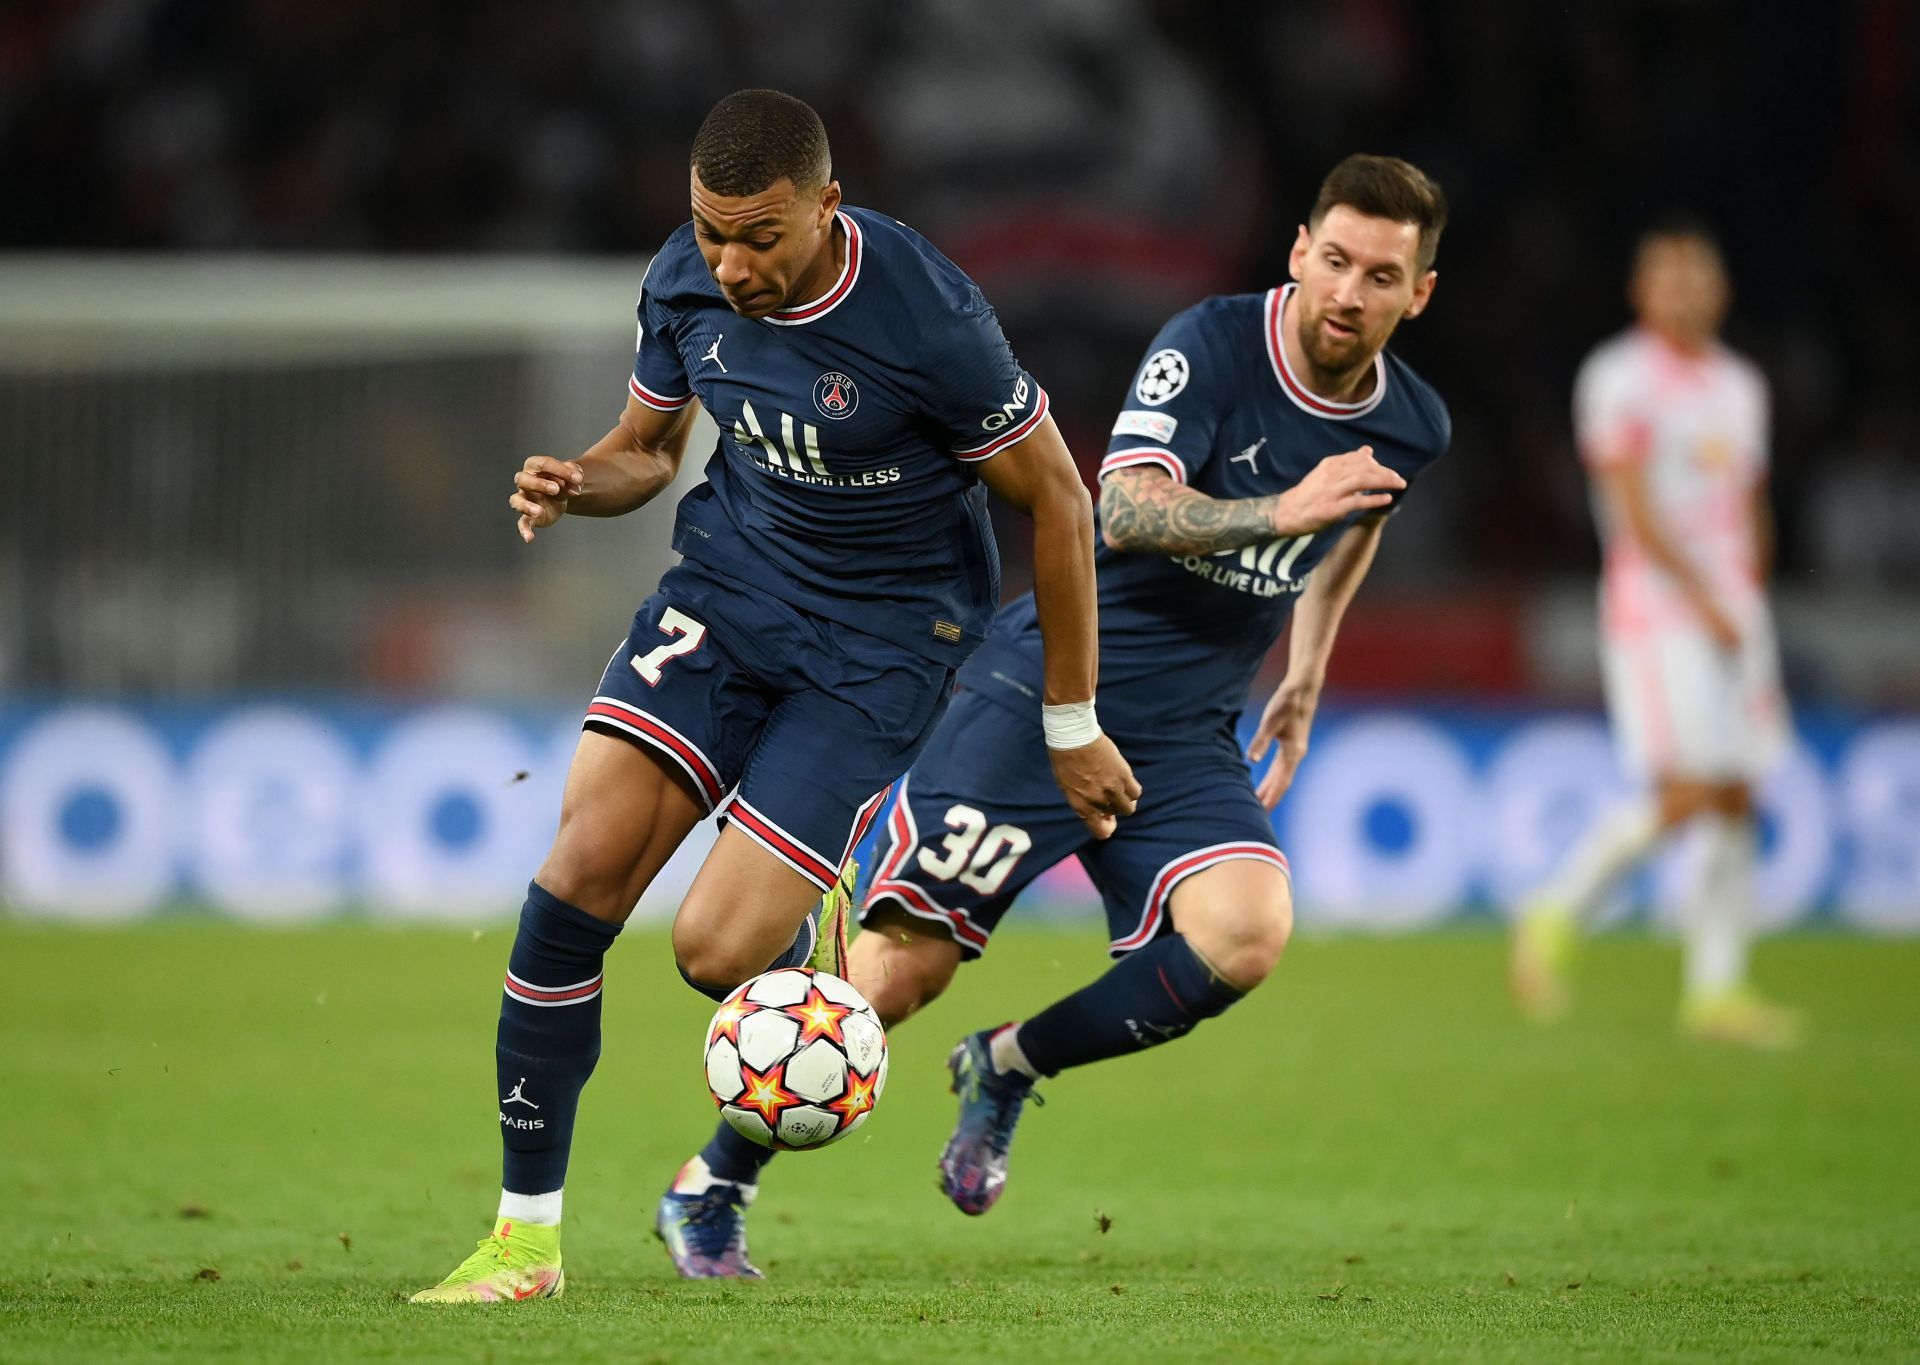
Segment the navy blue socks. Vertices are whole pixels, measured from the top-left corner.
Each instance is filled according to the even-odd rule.
[[[499,1114],[504,1145],[503,1189],[526,1196],[560,1191],[564,1183],[579,1098],[600,1053],[602,963],[620,929],[554,897],[536,883],[530,883],[508,967],[496,1043]]]
[[[1040,1075],[1053,1075],[1065,1069],[1147,1049],[1186,1034],[1201,1020],[1217,1016],[1243,997],[1241,992],[1218,977],[1179,934],[1159,938],[1115,964],[1104,976],[1025,1021],[1015,1035],[1020,1049]]]
[[[749,1185],[756,1184],[760,1171],[776,1154],[773,1150],[762,1146],[740,1135],[722,1119],[717,1125],[714,1135],[699,1154],[714,1177],[720,1180]]]

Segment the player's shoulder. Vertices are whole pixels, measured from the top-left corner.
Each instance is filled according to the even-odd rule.
[[[697,296],[719,296],[698,246],[693,225],[690,221],[681,225],[661,246],[649,263],[642,281],[642,292],[651,299],[668,305]]]
[[[1215,295],[1206,297],[1173,315],[1164,326],[1163,332],[1197,338],[1206,343],[1211,349],[1238,354],[1250,339],[1256,346],[1261,340],[1265,311],[1270,291],[1265,292]]]
[[[1638,327],[1624,329],[1600,341],[1584,356],[1578,375],[1585,378],[1628,372],[1638,372],[1652,363],[1653,357],[1649,347],[1649,337]]]
[[[1754,360],[1731,347],[1722,344],[1716,348],[1716,359],[1719,366],[1734,384],[1762,397],[1767,393],[1768,385],[1764,372]]]
[[[1150,366],[1166,352],[1177,352],[1196,381],[1209,380],[1217,382],[1239,374],[1247,358],[1264,356],[1263,321],[1266,294],[1209,295],[1170,317],[1155,336],[1145,365]]]
[[[1382,353],[1386,369],[1386,381],[1419,444],[1436,456],[1445,452],[1451,441],[1451,413],[1437,389],[1400,357],[1390,349]]]
[[[859,233],[863,272],[872,270],[874,282],[892,299],[915,310],[932,309],[943,315],[990,310],[983,294],[969,276],[917,230],[882,212],[844,204],[841,211]]]

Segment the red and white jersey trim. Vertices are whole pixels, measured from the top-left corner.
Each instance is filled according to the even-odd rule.
[[[709,813],[715,808],[725,790],[716,766],[695,744],[667,723],[619,699],[607,696],[596,696],[587,709],[586,721],[610,726],[641,740],[665,754],[686,772],[704,798]]]
[[[630,394],[645,405],[659,411],[668,412],[677,411],[687,405],[692,399],[691,393],[675,397],[657,394],[640,383],[637,377],[630,377],[629,384]]]
[[[918,834],[909,807],[907,791],[908,778],[903,777],[888,828],[892,840],[867,895],[866,906],[871,907],[883,899],[894,899],[911,915],[943,924],[956,941],[978,952],[987,945],[989,933],[972,922],[964,912],[943,906],[917,884],[899,879],[908,858],[919,845]]]
[[[1316,416],[1332,420],[1350,420],[1372,411],[1383,400],[1387,390],[1388,376],[1383,355],[1377,353],[1374,359],[1374,384],[1372,393],[1365,399],[1351,403],[1334,402],[1313,394],[1291,369],[1280,337],[1287,301],[1297,291],[1298,285],[1289,284],[1269,291],[1266,302],[1265,341],[1269,359],[1280,386],[1295,405]]]
[[[1119,469],[1148,465],[1161,467],[1178,482],[1184,484],[1188,482],[1186,467],[1180,457],[1170,450],[1158,447],[1137,447],[1112,452],[1104,457],[1098,471],[1101,478]]]
[[[1198,849],[1172,860],[1160,870],[1150,888],[1140,923],[1133,932],[1111,943],[1110,951],[1116,955],[1136,950],[1152,940],[1159,931],[1172,890],[1186,877],[1223,862],[1246,859],[1269,862],[1290,877],[1290,867],[1284,854],[1270,845],[1248,842],[1232,842]]]
[[[603,973],[584,981],[556,987],[543,987],[527,981],[508,971],[505,976],[504,987],[506,994],[520,1003],[540,1007],[556,1007],[583,1003],[600,995],[603,983]]]
[[[775,326],[800,325],[818,320],[840,305],[849,295],[857,282],[861,267],[864,250],[861,232],[856,222],[844,212],[837,212],[837,219],[845,232],[847,241],[846,260],[835,283],[824,295],[810,303],[792,309],[778,310],[768,315],[764,320]]]
[[[1035,411],[1022,421],[1004,430],[980,445],[952,450],[953,455],[963,462],[977,462],[988,458],[1024,439],[1044,420],[1049,409],[1049,397],[1036,383],[1037,401]]]
[[[838,868],[748,803],[736,791],[718,813],[764,847],[777,858],[820,887],[823,892],[830,891],[838,878]]]
[[[891,782],[861,806],[856,812],[838,867],[843,870],[893,789]]]

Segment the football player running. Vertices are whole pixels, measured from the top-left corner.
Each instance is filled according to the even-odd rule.
[[[1292,282],[1264,293],[1206,299],[1168,322],[1140,367],[1100,470],[1100,723],[1129,758],[1144,790],[1138,807],[1107,841],[1091,840],[1033,757],[1043,723],[1042,637],[1032,596],[999,611],[987,641],[960,674],[962,691],[897,793],[851,957],[851,979],[892,1026],[941,995],[961,963],[979,957],[1015,897],[1045,868],[1077,855],[1103,897],[1116,963],[1100,978],[1024,1020],[968,1034],[948,1058],[960,1116],[939,1165],[946,1196],[966,1214],[984,1213],[1003,1192],[1014,1128],[1037,1079],[1174,1040],[1239,1001],[1273,972],[1292,929],[1292,884],[1269,818],[1302,760],[1341,618],[1371,564],[1386,519],[1411,482],[1448,447],[1451,420],[1441,399],[1385,346],[1399,324],[1429,306],[1446,207],[1440,188],[1417,168],[1393,157],[1351,156],[1329,173],[1290,253]],[[769,1154],[725,1127],[681,1172],[662,1207],[693,1208],[707,1255],[686,1273],[749,1276],[744,1217]],[[1291,615],[1294,621],[1285,679],[1266,704],[1246,755],[1234,735],[1254,675]],[[1246,761],[1278,750],[1256,790]]]
[[[979,289],[921,236],[888,216],[843,205],[818,114],[796,98],[759,89],[722,99],[699,130],[691,155],[691,219],[662,246],[642,284],[636,359],[621,421],[578,460],[528,459],[508,500],[528,543],[566,515],[617,516],[643,505],[673,482],[699,402],[721,428],[705,481],[678,504],[674,546],[684,557],[640,608],[600,681],[567,779],[556,841],[528,891],[506,973],[495,1049],[504,1183],[493,1234],[417,1303],[503,1303],[560,1294],[562,1194],[579,1098],[599,1056],[603,960],[640,895],[697,823],[716,813],[723,827],[675,916],[672,945],[683,977],[715,998],[770,967],[816,960],[839,970],[844,931],[829,913],[809,919],[888,793],[929,738],[998,601],[998,560],[984,506],[988,487],[1034,518],[1036,587],[1045,624],[1044,695],[1056,718],[1033,743],[1090,838],[1105,837],[1139,791],[1113,743],[1090,729],[1097,659],[1091,504],[1038,385],[1017,363]]]

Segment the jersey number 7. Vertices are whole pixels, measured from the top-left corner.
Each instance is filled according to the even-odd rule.
[[[668,607],[662,614],[659,624],[661,632],[680,637],[654,649],[644,656],[631,659],[631,667],[652,687],[657,685],[661,678],[664,664],[671,659],[696,651],[703,641],[708,627],[675,608]]]

